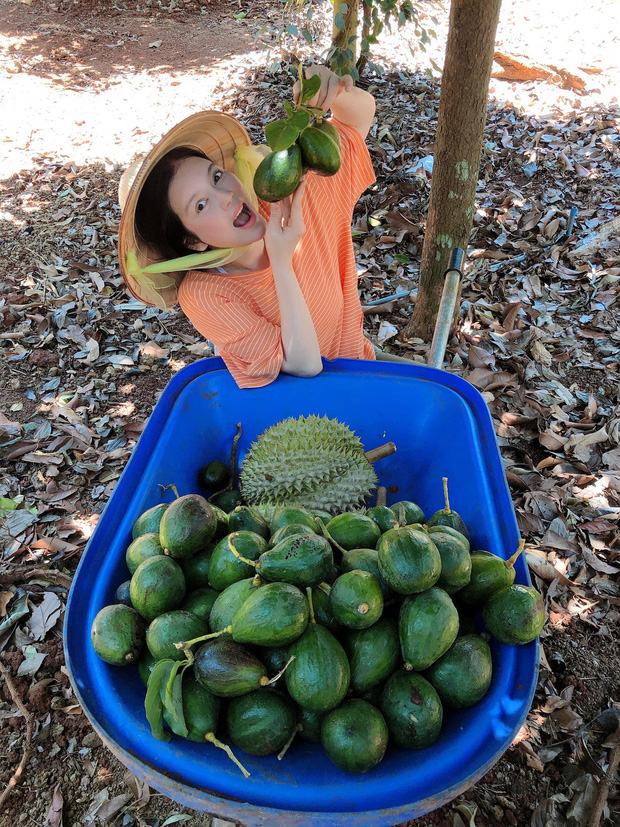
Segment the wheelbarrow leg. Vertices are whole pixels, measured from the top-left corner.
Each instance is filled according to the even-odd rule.
[[[428,366],[441,369],[452,324],[459,291],[461,276],[461,267],[464,255],[463,249],[457,247],[452,250],[449,265],[444,277],[444,284],[431,346],[427,361]]]

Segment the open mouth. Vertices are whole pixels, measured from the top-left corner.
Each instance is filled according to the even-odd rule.
[[[233,226],[239,228],[248,226],[254,223],[255,216],[249,207],[243,202],[236,217],[233,222]]]

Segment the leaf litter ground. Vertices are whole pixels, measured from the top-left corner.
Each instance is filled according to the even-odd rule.
[[[62,616],[70,577],[160,392],[179,368],[208,354],[208,348],[179,312],[144,309],[123,292],[116,259],[117,183],[123,167],[174,122],[200,108],[222,108],[242,118],[256,141],[262,141],[264,123],[282,114],[281,100],[290,95],[291,79],[283,72],[269,74],[279,16],[267,3],[126,3],[12,2],[2,0],[0,102],[7,113],[0,164],[0,351],[0,439],[4,471],[0,483],[0,662],[34,727],[23,779],[5,803],[6,823],[33,824],[141,824],[159,827],[176,816],[195,826],[211,821],[169,801],[134,779],[99,742],[71,693],[62,655]],[[566,70],[544,81],[510,82],[492,78],[474,230],[464,279],[458,327],[448,346],[448,369],[463,376],[482,392],[491,410],[534,582],[544,594],[550,618],[542,637],[541,674],[531,714],[514,744],[487,775],[458,800],[415,822],[421,825],[586,825],[611,757],[619,718],[618,671],[620,424],[618,381],[620,248],[617,229],[620,177],[618,62],[612,47],[618,9],[601,1],[584,16],[570,4],[503,3],[497,48],[535,64]],[[366,333],[386,349],[423,362],[429,343],[399,338],[414,302],[431,177],[439,82],[423,70],[442,58],[448,4],[432,9],[439,37],[425,53],[409,54],[413,31],[389,34],[379,47],[387,73],[364,80],[378,100],[377,120],[368,141],[378,183],[360,198],[353,222],[363,304],[404,291],[406,298],[366,310]],[[26,734],[24,714],[2,679],[0,789],[6,785],[23,757]],[[311,27],[320,44],[329,36],[328,9],[320,7]],[[617,788],[610,787],[606,825],[618,817]],[[580,249],[591,233],[599,236],[593,247]],[[578,209],[573,227],[568,226],[571,206]]]

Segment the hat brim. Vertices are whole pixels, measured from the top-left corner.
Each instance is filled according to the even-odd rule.
[[[217,111],[202,111],[186,118],[167,132],[145,157],[131,165],[122,176],[119,186],[119,201],[122,211],[118,239],[118,250],[120,271],[129,290],[135,297],[146,304],[167,308],[173,306],[177,300],[177,290],[184,273],[149,274],[148,279],[137,280],[128,269],[128,262],[133,258],[141,269],[162,259],[157,252],[140,237],[135,228],[135,216],[136,206],[145,182],[154,166],[170,151],[178,147],[191,147],[199,150],[220,167],[235,172],[235,161],[234,154],[237,147],[251,145],[250,137],[244,127],[233,117]]]

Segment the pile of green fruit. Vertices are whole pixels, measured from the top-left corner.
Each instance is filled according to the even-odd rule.
[[[267,202],[278,201],[292,194],[300,183],[301,176],[310,170],[324,176],[334,175],[341,166],[341,141],[338,131],[325,117],[325,111],[307,104],[320,89],[320,78],[316,75],[306,79],[300,66],[299,75],[301,85],[299,99],[296,105],[292,106],[285,100],[284,105],[288,117],[271,122],[265,129],[265,136],[271,151],[261,162],[255,171],[253,186],[258,197]]]
[[[125,554],[131,578],[117,589],[117,602],[100,610],[92,625],[92,643],[98,655],[110,665],[136,664],[146,687],[145,710],[155,738],[168,740],[172,734],[224,748],[243,772],[247,772],[232,753],[231,745],[253,755],[284,754],[296,737],[321,743],[335,765],[352,773],[366,773],[381,761],[389,745],[420,750],[433,744],[441,731],[444,708],[468,708],[479,702],[490,688],[493,667],[488,635],[477,628],[475,613],[481,608],[487,632],[505,645],[527,644],[538,636],[546,619],[541,595],[533,588],[515,584],[514,563],[524,544],[508,562],[485,550],[470,551],[468,528],[450,505],[444,480],[446,506],[427,519],[417,504],[407,501],[337,514],[291,505],[276,508],[268,522],[254,506],[237,505],[227,513],[196,493],[178,497],[172,503],[158,505],[143,513],[133,526],[133,539]]]

